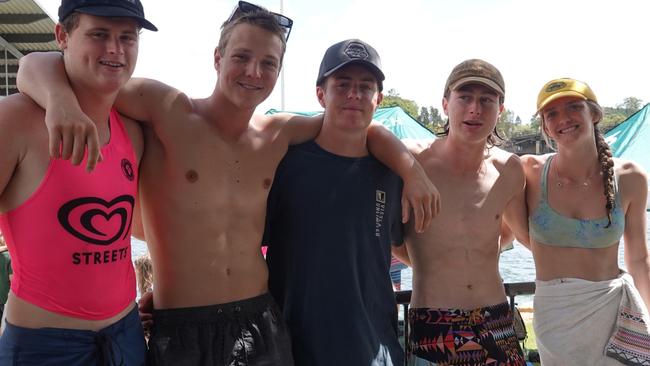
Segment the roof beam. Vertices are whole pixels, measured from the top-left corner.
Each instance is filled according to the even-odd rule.
[[[12,33],[8,34],[1,35],[7,42],[14,43],[44,43],[54,41],[55,37],[53,33],[24,33],[26,34],[18,33]]]
[[[0,48],[2,48],[6,49],[10,54],[14,56],[13,58],[19,59],[24,55],[10,43],[3,38],[4,37],[0,35]],[[0,59],[5,59],[4,52],[0,52]],[[11,57],[7,57],[8,60]]]
[[[0,24],[28,24],[36,22],[48,18],[46,14],[42,13],[40,14],[0,14]]]

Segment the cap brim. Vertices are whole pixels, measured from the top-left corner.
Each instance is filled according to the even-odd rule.
[[[486,86],[492,89],[502,96],[505,96],[505,92],[498,84],[491,80],[486,78],[480,77],[465,77],[455,82],[454,84],[450,85],[450,90],[455,90],[464,85],[471,84],[481,84]]]
[[[583,100],[588,100],[588,98],[582,94],[578,92],[570,90],[566,90],[561,92],[555,93],[549,96],[541,103],[539,105],[537,109],[537,112],[541,111],[545,106],[554,101],[564,97],[575,97],[579,98]]]
[[[328,77],[338,70],[346,66],[353,64],[359,64],[363,66],[367,67],[372,70],[373,74],[377,77],[379,82],[382,82],[386,79],[383,73],[377,66],[372,63],[362,59],[354,59],[345,62],[332,69],[328,71],[322,75],[321,80]]]
[[[73,10],[78,12],[96,16],[107,17],[126,17],[135,19],[143,28],[153,31],[158,31],[157,27],[150,22],[144,18],[133,12],[127,9],[119,7],[111,6],[88,6],[82,7]]]

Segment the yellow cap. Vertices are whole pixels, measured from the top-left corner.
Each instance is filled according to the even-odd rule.
[[[586,83],[576,80],[568,78],[561,78],[547,82],[538,94],[537,105],[537,110],[538,112],[551,102],[560,98],[569,96],[581,98],[585,100],[590,100],[598,103],[596,96],[590,87]]]

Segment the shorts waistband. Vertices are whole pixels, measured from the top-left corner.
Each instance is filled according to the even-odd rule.
[[[226,316],[230,317],[239,315],[244,316],[248,316],[258,313],[267,309],[271,306],[275,306],[275,303],[270,293],[266,293],[259,296],[227,303],[203,306],[179,308],[163,309],[155,309],[153,313],[156,323],[177,323],[200,322],[213,322],[222,316]]]
[[[469,317],[474,314],[479,313],[483,314],[488,313],[510,309],[510,305],[508,301],[504,301],[504,302],[492,305],[472,309],[450,308],[410,308],[408,312],[418,312],[435,311],[445,313],[453,313],[457,316],[464,316]]]

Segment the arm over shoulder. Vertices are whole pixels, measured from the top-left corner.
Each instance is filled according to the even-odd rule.
[[[132,78],[122,88],[119,93],[115,103],[116,108],[123,114],[135,120],[149,124],[155,124],[166,116],[174,115],[173,111],[178,108],[188,111],[192,107],[189,98],[182,92],[170,86],[156,80],[143,78]]]

